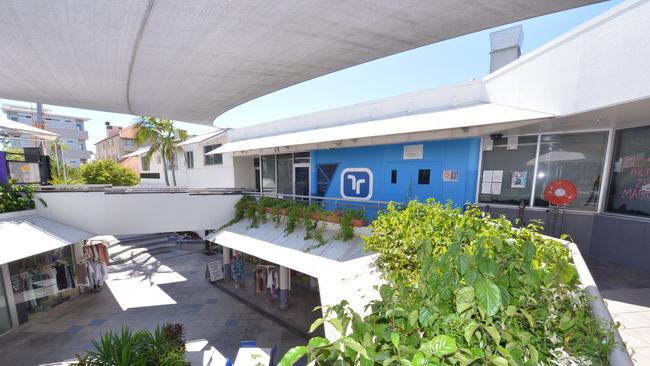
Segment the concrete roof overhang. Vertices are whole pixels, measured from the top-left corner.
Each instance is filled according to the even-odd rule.
[[[0,18],[0,41],[7,51],[0,62],[0,97],[138,115],[150,115],[209,125],[220,114],[249,100],[328,73],[410,49],[496,26],[592,3],[597,0],[552,0],[531,2],[526,0],[494,0],[487,2],[469,2],[460,0],[377,2],[368,0],[315,2],[295,1],[288,2],[154,1],[100,1],[85,3],[71,0],[53,1],[27,1],[14,0],[4,3]]]

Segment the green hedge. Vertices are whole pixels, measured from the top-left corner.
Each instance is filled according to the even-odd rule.
[[[561,243],[544,238],[535,226],[515,230],[506,218],[490,219],[477,208],[469,208],[464,213],[447,205],[430,201],[425,204],[412,201],[403,211],[391,206],[372,223],[373,235],[365,238],[368,249],[379,252],[377,263],[387,283],[379,289],[381,299],[370,303],[371,313],[364,317],[354,312],[345,302],[325,310],[327,321],[343,335],[335,343],[319,337],[312,338],[307,345],[292,349],[284,357],[280,365],[291,365],[304,354],[318,365],[542,365],[606,365],[612,338],[592,316],[586,295],[578,286],[578,278],[569,252]],[[324,322],[321,318],[312,326],[313,330]]]

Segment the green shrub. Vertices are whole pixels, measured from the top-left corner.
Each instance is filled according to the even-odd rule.
[[[578,286],[577,274],[569,252],[561,243],[542,237],[535,226],[515,230],[505,218],[489,219],[477,208],[469,208],[463,213],[450,206],[430,201],[426,204],[411,202],[402,212],[391,207],[372,224],[373,234],[365,240],[369,249],[379,252],[378,265],[386,282],[379,290],[380,299],[370,303],[371,314],[363,317],[353,311],[346,302],[325,309],[325,318],[342,336],[334,342],[318,337],[312,338],[306,346],[296,347],[286,354],[280,364],[284,366],[292,364],[304,354],[318,365],[425,365],[606,365],[613,338],[592,315],[586,294]],[[320,318],[312,326],[312,331],[326,321]]]
[[[77,366],[181,366],[190,365],[184,360],[185,346],[184,330],[182,324],[166,324],[162,327],[157,326],[153,333],[147,330],[143,330],[133,333],[128,327],[123,326],[120,332],[111,332],[101,335],[99,340],[91,339],[94,349],[82,357],[77,354]]]
[[[132,186],[137,184],[141,181],[139,177],[134,171],[119,164],[111,160],[98,160],[82,164],[79,168],[79,174],[86,184],[109,184],[115,186]]]
[[[27,185],[20,185],[15,183],[15,180],[9,180],[8,184],[0,184],[0,213],[19,211],[36,208],[34,198],[35,190],[33,186]],[[44,201],[39,199],[44,206],[46,205]]]

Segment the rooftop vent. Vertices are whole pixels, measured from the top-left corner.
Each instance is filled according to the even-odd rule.
[[[490,33],[490,43],[491,47],[490,58],[490,72],[493,72],[498,69],[515,60],[521,56],[521,45],[523,41],[523,27],[520,25],[515,26]]]

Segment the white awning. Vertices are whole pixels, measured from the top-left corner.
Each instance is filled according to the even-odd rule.
[[[146,154],[149,151],[150,147],[151,146],[148,146],[140,148],[139,149],[131,153],[125,155],[120,158],[124,159],[122,158],[127,158],[139,156]]]
[[[2,238],[0,245],[0,264],[7,263],[85,240],[96,235],[35,215],[27,215],[7,219],[0,221],[0,238]]]
[[[246,219],[207,236],[206,240],[243,252],[276,264],[290,268],[317,278],[342,268],[345,262],[368,256],[363,250],[363,242],[358,235],[348,241],[342,241],[333,238],[338,232],[338,227],[331,224],[323,235],[328,241],[325,245],[319,246],[317,240],[304,240],[306,233],[304,227],[298,226],[293,233],[286,235],[283,226],[278,227],[274,224],[264,224],[257,228],[249,228],[250,223]],[[368,228],[357,228],[356,231],[368,235]]]
[[[0,61],[0,98],[37,101],[49,104],[138,115],[148,115],[211,125],[215,117],[236,106],[255,98],[316,77],[383,57],[466,34],[599,1],[593,0],[532,1],[528,0],[492,0],[478,3],[464,0],[338,1],[288,1],[142,0],[138,1],[4,0],[0,14],[0,43],[6,51]]]
[[[220,129],[220,130],[207,133],[196,136],[193,137],[188,139],[177,145],[178,146],[184,146],[196,143],[199,143],[207,140],[217,136],[226,131],[222,129]]]
[[[237,152],[304,145],[394,135],[443,130],[486,125],[551,118],[551,114],[488,103],[482,103],[471,106],[429,113],[345,125],[258,138],[232,142],[207,153],[212,154],[231,152]]]
[[[59,135],[55,133],[41,129],[30,126],[26,124],[21,123],[6,119],[5,117],[0,117],[0,131],[3,131],[11,135],[27,135],[33,138],[38,139],[49,141],[53,141],[57,139]]]

